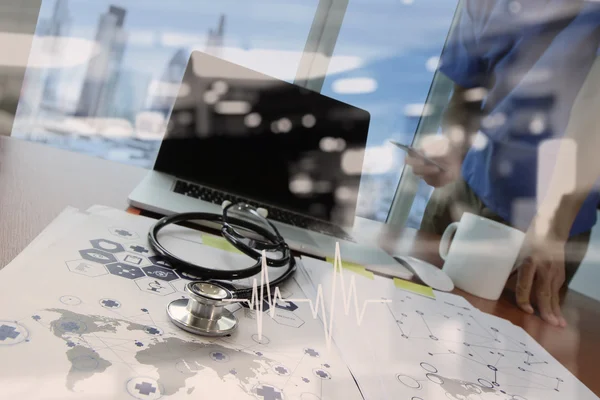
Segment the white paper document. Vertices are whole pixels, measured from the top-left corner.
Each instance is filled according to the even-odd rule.
[[[343,269],[334,271],[332,264],[303,256],[302,263],[308,278],[300,282],[303,289],[314,296],[321,292],[327,311],[323,322],[329,327],[334,341],[357,381],[366,399],[396,399],[419,400],[439,399],[550,400],[576,399],[581,400],[598,398],[524,331],[509,322],[481,312],[457,296],[437,292],[435,300],[416,295],[397,289],[391,280],[375,276],[372,280]]]
[[[257,318],[257,312],[236,304],[227,307],[238,317],[239,327],[230,337],[212,338],[191,335],[177,328],[167,319],[166,308],[169,302],[186,296],[184,286],[188,282],[152,252],[146,238],[152,220],[116,212],[109,216],[70,212],[62,217],[0,274],[0,399],[152,399],[165,398],[301,400],[362,398],[353,378],[335,347],[327,348],[320,319],[313,318],[309,305],[285,301],[263,303],[263,318]],[[208,265],[238,262],[237,255],[213,248],[192,255]],[[292,278],[281,288],[285,298],[304,297],[303,291]],[[192,234],[179,230],[173,236]],[[196,241],[191,246],[206,247]]]

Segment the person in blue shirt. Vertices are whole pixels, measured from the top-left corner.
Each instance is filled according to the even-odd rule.
[[[595,224],[600,195],[594,185],[600,173],[597,153],[600,148],[600,62],[598,58],[600,42],[600,2],[580,0],[463,0],[456,24],[442,53],[440,71],[454,82],[454,91],[443,117],[443,135],[433,135],[419,144],[424,153],[445,167],[445,171],[409,155],[406,161],[415,174],[436,188],[426,208],[421,230],[441,234],[451,222],[459,220],[463,212],[468,211],[510,225],[527,232],[516,288],[517,303],[526,313],[534,313],[532,298],[544,320],[556,326],[567,326],[560,308],[560,289],[571,280],[587,250],[591,229]],[[554,151],[543,153],[551,139],[563,139]],[[576,170],[575,179],[564,176],[561,172]],[[569,157],[573,149],[575,145],[576,157]]]

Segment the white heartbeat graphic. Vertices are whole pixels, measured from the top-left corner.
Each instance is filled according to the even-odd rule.
[[[333,324],[335,309],[335,300],[338,275],[341,282],[341,289],[345,315],[348,316],[350,312],[351,301],[354,303],[355,313],[358,327],[360,326],[364,317],[366,308],[369,304],[376,303],[391,303],[391,300],[383,299],[377,299],[365,300],[362,305],[362,310],[359,306],[356,288],[355,276],[351,275],[349,288],[346,287],[343,271],[339,245],[339,243],[336,243],[334,263],[334,269],[331,293],[329,317],[326,312],[322,284],[318,285],[316,298],[314,302],[312,300],[303,298],[295,299],[283,299],[280,292],[279,287],[276,287],[272,297],[269,283],[268,270],[265,251],[263,251],[262,260],[262,267],[260,277],[260,291],[258,288],[259,283],[255,277],[253,280],[252,298],[248,299],[230,299],[225,301],[240,303],[246,303],[251,310],[257,310],[256,317],[258,340],[262,340],[264,296],[265,286],[267,294],[267,301],[269,305],[269,314],[272,319],[275,314],[275,306],[278,300],[282,302],[309,303],[311,308],[313,319],[317,318],[320,310],[322,318],[327,349],[330,350],[332,338]]]

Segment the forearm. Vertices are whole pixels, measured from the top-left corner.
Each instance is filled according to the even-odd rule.
[[[600,175],[600,157],[598,152],[600,148],[600,100],[600,62],[597,58],[574,104],[565,135],[559,150],[553,174],[546,194],[538,210],[538,219],[550,230],[550,234],[561,239],[567,239],[571,227],[585,200],[593,189]]]

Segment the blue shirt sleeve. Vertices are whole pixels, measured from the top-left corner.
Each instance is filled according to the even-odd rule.
[[[490,41],[485,32],[491,16],[494,12],[494,3],[486,0],[463,0],[457,21],[449,36],[441,57],[440,70],[442,72],[457,84],[465,88],[471,88],[485,86],[489,76],[489,62],[486,48]]]
[[[475,21],[471,18],[471,13],[467,4],[463,4],[458,16],[458,20],[451,32],[441,56],[440,65],[440,71],[457,84],[465,88],[471,88],[481,86],[481,76],[484,72],[483,63],[478,54],[476,47],[477,39],[475,33]]]

